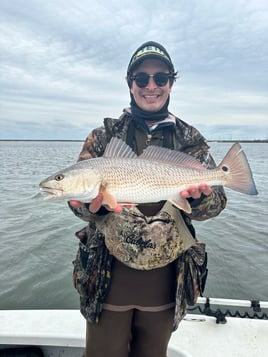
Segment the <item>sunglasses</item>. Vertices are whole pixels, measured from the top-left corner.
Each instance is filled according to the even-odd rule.
[[[135,81],[138,87],[143,88],[147,86],[150,78],[153,78],[154,81],[157,86],[161,87],[165,86],[170,78],[174,78],[174,76],[172,74],[168,73],[164,73],[160,72],[153,74],[150,75],[144,72],[140,72],[135,75],[131,76],[130,79]]]

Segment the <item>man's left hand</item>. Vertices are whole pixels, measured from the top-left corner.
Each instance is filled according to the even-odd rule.
[[[184,190],[180,193],[183,198],[188,198],[192,197],[194,199],[198,199],[203,194],[207,196],[207,195],[211,194],[212,190],[212,188],[208,185],[204,183],[200,183],[202,184],[193,185],[190,185]]]

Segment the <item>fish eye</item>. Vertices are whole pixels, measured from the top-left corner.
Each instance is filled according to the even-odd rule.
[[[55,176],[55,180],[58,181],[62,181],[60,180],[64,179],[64,175],[62,174],[58,174]]]

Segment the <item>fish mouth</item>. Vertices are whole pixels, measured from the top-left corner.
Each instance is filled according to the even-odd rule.
[[[40,187],[40,191],[45,193],[49,195],[47,196],[46,197],[45,195],[44,200],[48,200],[55,199],[61,196],[62,196],[63,192],[63,190],[49,187]]]

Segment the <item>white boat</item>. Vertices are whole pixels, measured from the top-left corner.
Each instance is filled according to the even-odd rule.
[[[168,357],[263,357],[268,356],[268,323],[267,316],[268,302],[257,301],[199,298],[196,308],[202,313],[188,313],[177,330],[172,334],[168,351]],[[85,344],[85,320],[78,310],[0,310],[0,356],[32,356],[37,357],[41,356],[50,357],[82,357]],[[231,311],[236,308],[237,312]],[[202,314],[206,312],[209,316]],[[214,305],[219,307],[214,309]]]

